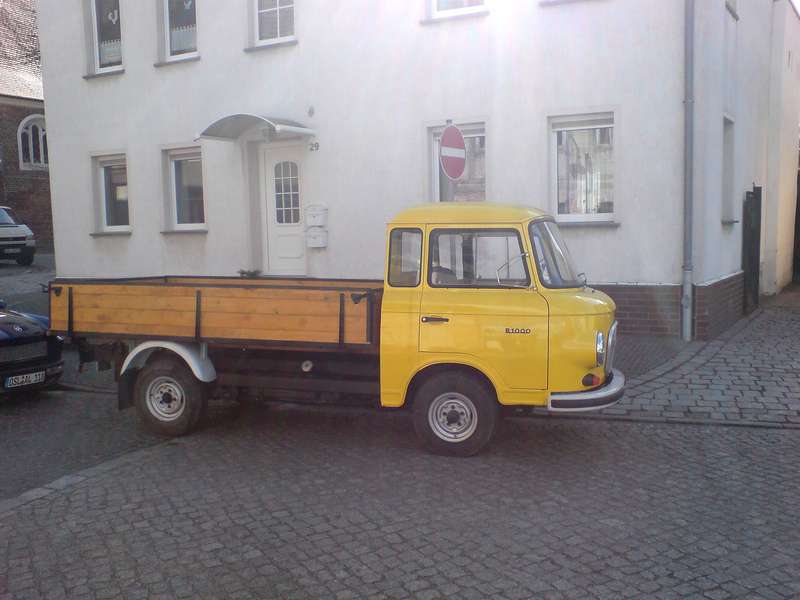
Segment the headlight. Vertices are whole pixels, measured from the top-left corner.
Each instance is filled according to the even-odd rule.
[[[606,357],[606,352],[605,337],[603,333],[599,331],[596,334],[596,366],[600,367],[604,365]]]
[[[28,234],[30,235],[26,235],[26,240],[29,241],[34,240],[34,234]]]

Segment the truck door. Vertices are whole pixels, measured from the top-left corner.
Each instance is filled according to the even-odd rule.
[[[515,226],[480,227],[447,225],[428,227],[428,248],[420,314],[419,352],[441,355],[442,360],[452,360],[459,355],[468,355],[476,366],[483,365],[508,389],[547,389],[548,357],[548,309],[546,301],[534,288],[522,230]]]
[[[406,384],[418,365],[419,313],[422,290],[423,231],[420,227],[390,227],[388,234],[387,263],[385,284],[381,308],[380,363],[381,379],[381,403],[385,406],[401,406],[404,401]]]

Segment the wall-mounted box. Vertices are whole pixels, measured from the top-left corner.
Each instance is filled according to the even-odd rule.
[[[309,227],[306,232],[306,243],[308,248],[326,248],[328,244],[328,231],[321,227]]]
[[[306,208],[305,213],[306,224],[308,228],[315,227],[327,227],[328,208],[321,205],[311,205]]]

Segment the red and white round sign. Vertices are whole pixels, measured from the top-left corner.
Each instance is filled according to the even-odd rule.
[[[443,131],[440,144],[440,163],[443,171],[448,178],[452,180],[456,180],[461,177],[464,171],[466,163],[466,148],[463,135],[459,128],[450,124]]]

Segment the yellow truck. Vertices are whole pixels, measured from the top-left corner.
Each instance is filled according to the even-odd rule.
[[[462,456],[474,455],[490,441],[501,409],[536,407],[555,413],[595,410],[615,404],[624,393],[625,377],[612,366],[616,339],[615,303],[605,294],[586,286],[584,275],[576,271],[554,218],[535,209],[487,203],[438,203],[404,210],[387,227],[385,281],[305,278],[165,277],[102,280],[58,279],[49,285],[51,332],[67,336],[80,348],[82,361],[100,360],[117,370],[120,408],[135,405],[142,420],[157,431],[168,435],[186,435],[201,421],[209,396],[256,397],[283,402],[352,403],[411,410],[417,435],[432,452]]]

